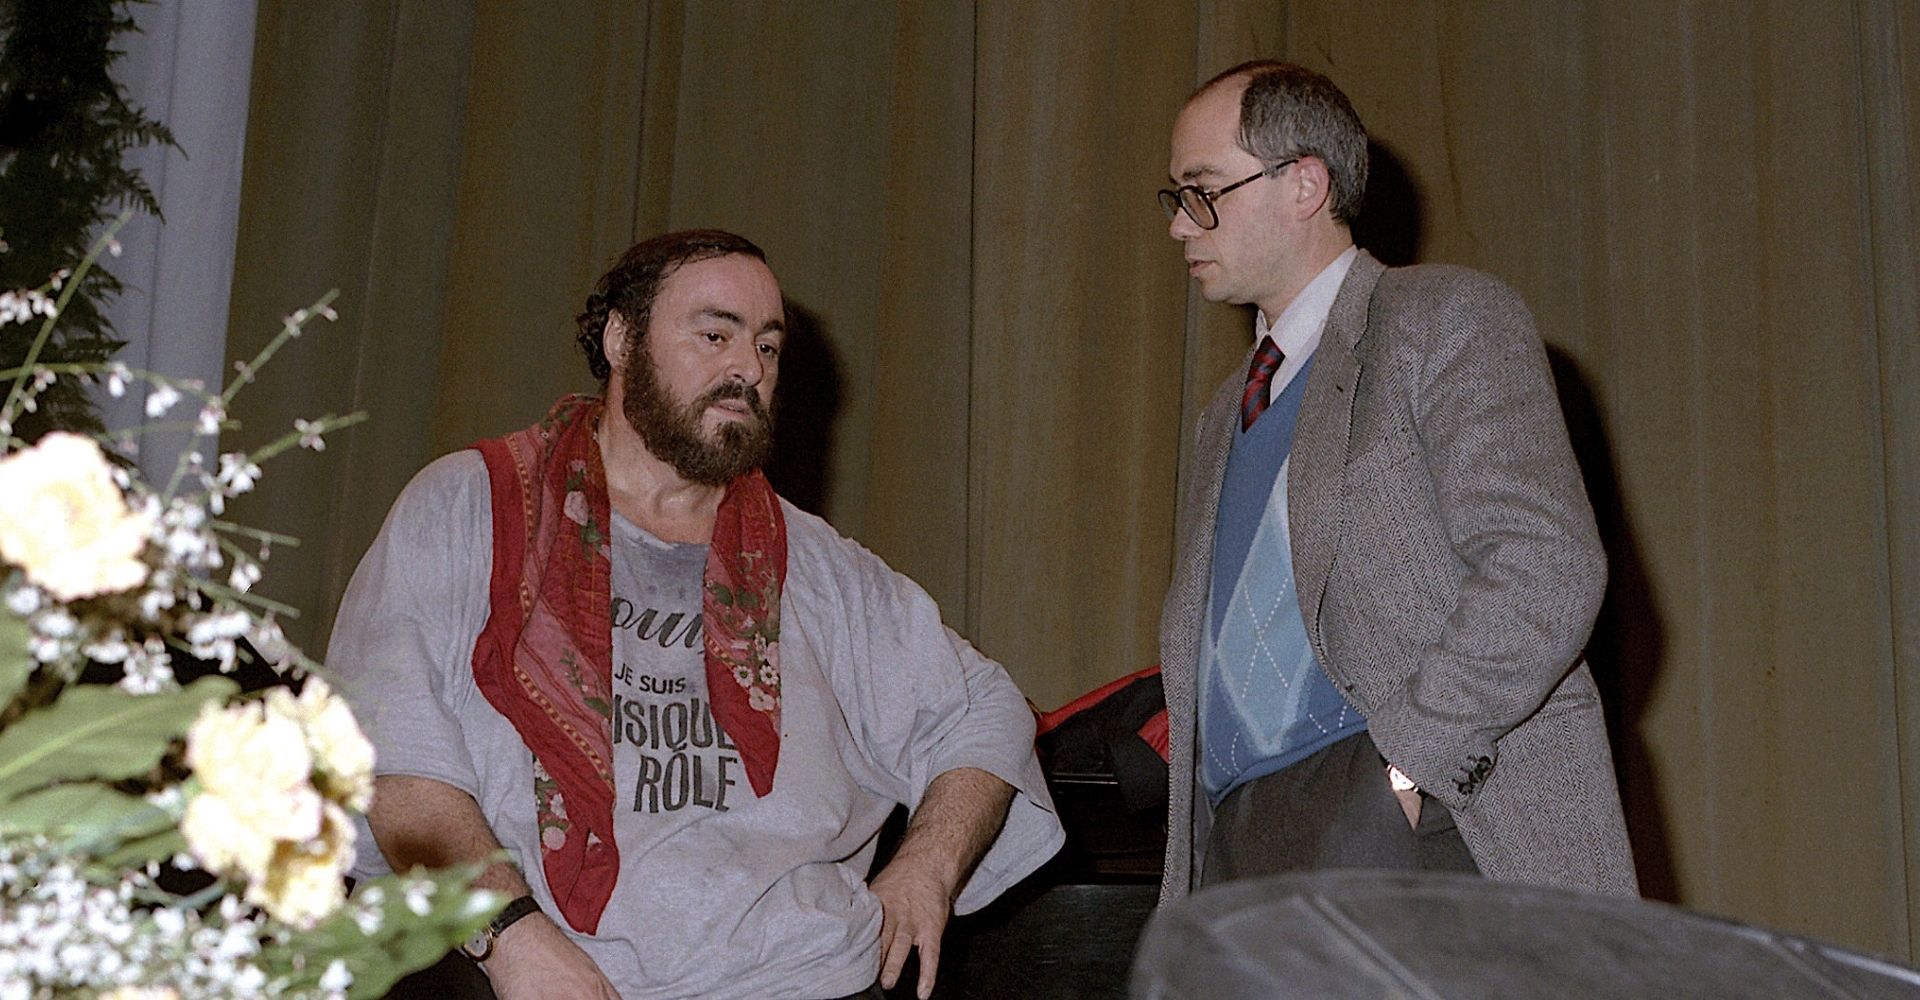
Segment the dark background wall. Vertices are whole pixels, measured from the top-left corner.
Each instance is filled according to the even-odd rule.
[[[1805,3],[1164,1],[659,3],[262,0],[229,353],[246,357],[292,308],[337,285],[342,322],[292,353],[240,401],[249,427],[362,408],[374,417],[312,461],[277,467],[244,516],[308,540],[275,558],[274,594],[317,611],[295,628],[317,650],[333,603],[405,479],[434,456],[534,420],[556,394],[588,384],[570,342],[571,316],[611,255],[664,228],[723,225],[760,241],[806,324],[788,379],[782,487],[928,586],[956,625],[1047,706],[1153,660],[1158,607],[1170,568],[1176,474],[1198,404],[1246,348],[1249,317],[1191,296],[1152,195],[1166,173],[1168,125],[1192,86],[1244,57],[1280,56],[1326,71],[1350,94],[1376,141],[1376,181],[1360,240],[1389,262],[1444,261],[1490,269],[1519,287],[1539,317],[1612,560],[1609,597],[1591,652],[1607,694],[1641,876],[1650,895],[1906,958],[1914,956],[1920,793],[1920,256],[1915,245],[1920,147],[1920,5],[1892,0]]]

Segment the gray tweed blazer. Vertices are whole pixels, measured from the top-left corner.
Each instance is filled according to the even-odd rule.
[[[1637,890],[1598,694],[1582,653],[1603,597],[1605,560],[1539,338],[1520,296],[1492,276],[1446,265],[1387,269],[1362,251],[1341,286],[1309,374],[1287,474],[1296,587],[1310,640],[1330,678],[1365,716],[1380,751],[1450,810],[1480,870],[1490,878],[1633,895]],[[1195,788],[1196,681],[1218,501],[1244,381],[1244,365],[1224,381],[1203,414],[1179,506],[1176,564],[1161,623],[1161,652],[1170,726],[1171,790],[1163,901],[1188,893],[1205,843],[1211,813]]]

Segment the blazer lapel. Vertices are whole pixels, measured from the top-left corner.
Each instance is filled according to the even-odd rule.
[[[1342,490],[1355,390],[1362,366],[1356,350],[1366,332],[1371,295],[1385,268],[1366,251],[1358,252],[1332,306],[1309,376],[1290,454],[1288,478],[1288,516],[1298,593],[1309,635],[1323,664],[1328,660],[1321,633],[1319,609],[1337,551],[1343,519]]]
[[[1184,530],[1180,549],[1186,556],[1179,574],[1182,619],[1191,623],[1187,646],[1197,657],[1201,622],[1208,612],[1206,606],[1218,506],[1244,384],[1244,375],[1230,374],[1221,384],[1200,417],[1189,489],[1194,499],[1191,520]],[[1250,348],[1239,371],[1244,371],[1254,352]],[[1190,668],[1193,660],[1182,664]]]

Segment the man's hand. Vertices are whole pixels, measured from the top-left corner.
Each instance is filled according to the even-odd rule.
[[[619,995],[594,962],[545,914],[533,914],[514,923],[498,937],[493,954],[480,964],[499,1000],[538,1000],[549,997],[586,998],[593,1000],[619,1000]]]
[[[1417,829],[1422,807],[1421,793],[1416,789],[1411,790],[1395,790],[1395,795],[1401,808],[1411,827]]]
[[[923,1000],[931,995],[937,970],[942,934],[950,912],[953,892],[935,875],[911,866],[903,860],[888,865],[871,883],[871,889],[883,906],[881,985],[890,989],[897,981],[909,953],[916,948],[920,951],[919,978],[916,993]]]
[[[1403,813],[1407,819],[1411,827],[1417,829],[1422,808],[1422,796],[1420,791],[1407,776],[1396,767],[1388,765],[1388,776],[1391,787]]]
[[[869,885],[883,906],[881,987],[893,988],[910,950],[919,949],[919,976],[916,993],[920,1000],[930,998],[934,986],[942,932],[961,886],[1001,830],[1014,790],[998,777],[976,768],[958,768],[936,775],[912,817],[896,855]]]

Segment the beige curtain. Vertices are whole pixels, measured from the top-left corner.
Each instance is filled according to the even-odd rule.
[[[572,315],[605,262],[639,236],[697,224],[734,228],[764,245],[802,324],[786,375],[779,484],[929,588],[949,617],[1045,707],[1154,660],[1158,605],[1169,573],[1175,479],[1199,403],[1247,345],[1248,317],[1190,296],[1151,192],[1164,183],[1167,127],[1191,86],[1244,57],[1288,57],[1330,73],[1352,97],[1378,143],[1364,242],[1391,263],[1452,262],[1495,271],[1524,292],[1546,338],[1613,562],[1609,601],[1591,650],[1609,697],[1630,820],[1648,892],[1692,906],[1901,957],[1916,955],[1920,849],[1920,193],[1920,7],[1895,0],[1814,3],[1533,2],[1113,2],[503,3],[263,1],[230,354],[245,357],[291,308],[339,285],[341,323],[300,342],[241,404],[253,433],[321,412],[367,409],[374,419],[303,462],[279,462],[243,516],[305,537],[303,549],[276,553],[270,591],[311,611],[295,633],[317,649],[340,591],[405,479],[434,456],[533,420],[556,394],[590,385],[571,342]]]

